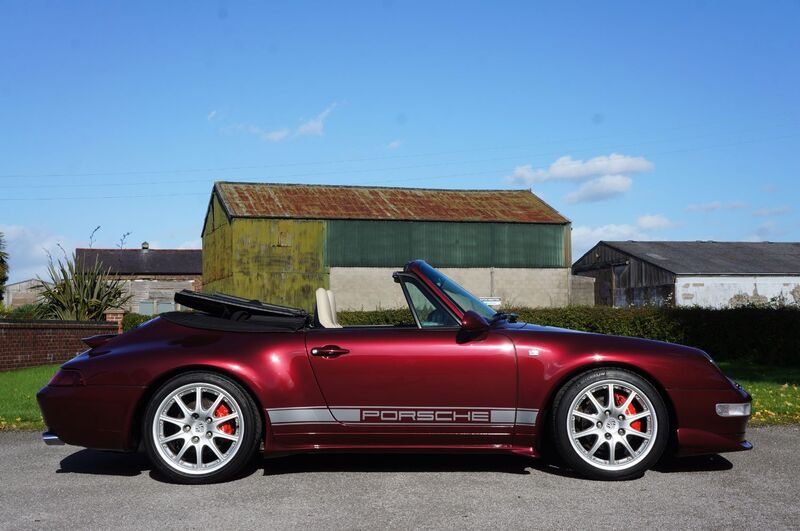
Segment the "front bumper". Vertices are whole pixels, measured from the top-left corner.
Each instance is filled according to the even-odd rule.
[[[732,404],[751,403],[751,396],[742,388],[733,386],[729,389],[714,390],[672,389],[669,393],[675,407],[677,426],[678,455],[691,455],[743,451],[752,449],[752,444],[745,439],[747,422],[751,416],[720,416],[717,411],[717,404]]]

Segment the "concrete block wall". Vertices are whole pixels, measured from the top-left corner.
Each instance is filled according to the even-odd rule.
[[[42,321],[22,321],[0,320],[0,371],[64,362],[88,348],[80,338],[101,334],[117,333],[117,325],[112,323],[98,322]]]
[[[570,276],[570,305],[575,306],[595,306],[595,278],[584,276]]]
[[[480,297],[501,297],[503,306],[548,307],[563,307],[570,304],[570,268],[541,268],[537,269],[507,268],[441,268],[442,272],[469,291]],[[335,294],[338,310],[368,310],[406,307],[406,302],[399,286],[392,281],[392,273],[403,268],[400,266],[395,268],[347,268],[331,267],[330,272],[330,288]]]

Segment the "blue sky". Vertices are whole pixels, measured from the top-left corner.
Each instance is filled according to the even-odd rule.
[[[7,237],[12,282],[43,273],[47,249],[84,247],[98,224],[95,247],[114,247],[127,231],[129,247],[147,239],[155,248],[199,246],[201,225],[213,181],[219,180],[454,188],[531,188],[573,221],[574,258],[599,239],[800,240],[800,209],[797,162],[800,151],[800,2],[576,2],[572,3],[488,2],[1,2],[0,41],[0,229]]]

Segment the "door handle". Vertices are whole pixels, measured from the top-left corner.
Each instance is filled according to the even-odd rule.
[[[315,347],[311,349],[311,354],[314,356],[332,357],[341,355],[346,354],[350,352],[348,349],[342,348],[336,345],[327,345],[319,347]]]

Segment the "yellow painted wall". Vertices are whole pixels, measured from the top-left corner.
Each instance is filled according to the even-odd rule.
[[[318,287],[329,287],[329,269],[325,264],[324,256],[325,242],[325,222],[308,220],[258,219],[240,219],[228,220],[215,194],[210,205],[203,237],[203,284],[205,292],[219,292],[284,305],[312,310],[314,305],[314,293]]]
[[[314,293],[318,287],[329,287],[329,268],[325,266],[324,254],[325,238],[325,226],[323,221],[263,219],[234,219],[233,224],[233,286],[235,295],[311,310],[314,304]]]
[[[232,250],[232,227],[217,198],[214,194],[208,210],[202,241],[203,245],[203,290],[210,293],[216,292],[233,294],[233,269],[231,260]]]

